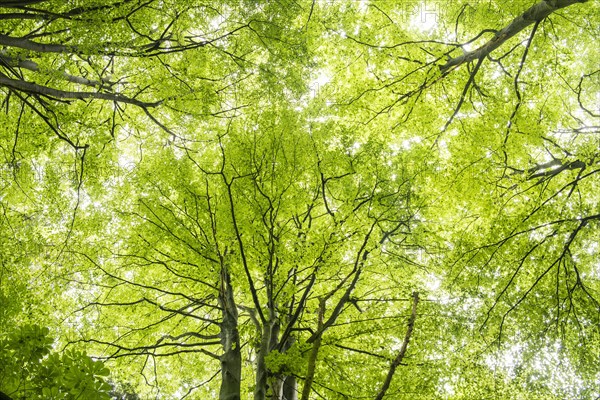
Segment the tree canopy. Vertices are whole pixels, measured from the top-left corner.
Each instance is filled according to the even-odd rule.
[[[0,399],[218,399],[222,400],[397,399],[596,399],[600,397],[600,48],[599,2],[581,0],[416,2],[368,0],[252,1],[141,0],[0,1],[0,208]]]

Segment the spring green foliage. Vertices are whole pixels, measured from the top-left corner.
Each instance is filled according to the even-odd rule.
[[[26,325],[14,330],[8,335],[0,339],[0,388],[14,399],[76,399],[81,398],[102,400],[109,399],[109,391],[111,387],[104,381],[109,372],[102,362],[94,360],[77,350],[70,350],[60,353],[52,350],[53,339],[49,337],[49,328],[41,328],[35,325]]]
[[[210,4],[192,0],[63,1],[0,1],[0,382],[0,390],[16,399],[126,398],[255,399],[325,399],[592,399],[598,397],[600,346],[600,137],[599,2],[570,0],[419,2],[391,1],[221,1]]]

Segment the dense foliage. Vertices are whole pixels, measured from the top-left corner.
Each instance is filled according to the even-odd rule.
[[[569,0],[457,2],[343,1],[276,2],[171,0],[69,1],[0,1],[0,92],[2,99],[0,151],[0,391],[14,399],[296,399],[594,399],[600,397],[600,247],[600,91],[598,2]]]

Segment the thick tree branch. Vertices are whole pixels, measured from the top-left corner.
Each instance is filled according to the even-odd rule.
[[[99,87],[113,84],[107,78],[101,78],[101,80],[92,80],[82,77],[69,74],[63,71],[51,70],[47,71],[51,73],[60,76],[67,81],[72,83],[95,87]],[[35,72],[43,72],[37,63],[31,60],[19,60],[9,56],[3,52],[0,52],[0,64],[10,67],[15,67],[29,70]]]
[[[540,178],[548,179],[556,176],[565,171],[578,169],[581,170],[593,165],[598,164],[598,161],[593,160],[587,163],[578,159],[572,161],[568,161],[563,159],[555,159],[546,163],[538,164],[525,170],[509,167],[513,171],[511,175],[524,174],[527,176],[526,180],[534,180]]]
[[[8,47],[14,47],[36,52],[41,53],[78,53],[78,50],[76,46],[69,46],[60,44],[40,43],[24,38],[19,38],[6,35],[0,33],[0,45]]]
[[[151,107],[156,107],[162,103],[162,101],[152,102],[145,102],[125,96],[117,94],[97,92],[89,92],[65,91],[56,89],[26,81],[13,79],[0,72],[0,86],[4,86],[14,90],[49,97],[60,99],[74,100],[97,99],[105,100],[134,105],[145,109]]]
[[[0,7],[11,8],[21,8],[28,5],[38,4],[48,0],[3,0],[1,1],[0,2]]]
[[[464,53],[463,55],[448,60],[445,64],[440,66],[441,73],[444,73],[451,69],[472,61],[484,58],[511,38],[533,23],[539,22],[546,18],[554,12],[560,9],[579,3],[584,3],[589,0],[542,0],[530,8],[511,22],[508,26],[497,32],[493,38],[484,45],[473,51]]]

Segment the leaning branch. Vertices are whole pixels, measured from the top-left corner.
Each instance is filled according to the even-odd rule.
[[[416,317],[416,310],[419,299],[418,292],[413,292],[413,297],[412,312],[408,322],[408,328],[400,350],[398,354],[391,364],[388,373],[384,382],[378,394],[375,399],[378,400],[382,400],[391,383],[394,374],[396,369],[401,363],[405,356],[409,340],[412,334]]]
[[[342,312],[358,282],[362,272],[362,268],[370,253],[366,248],[370,237],[378,220],[371,227],[368,233],[366,234],[362,244],[358,252],[353,269],[349,275],[345,278],[343,282],[351,276],[354,275],[353,279],[346,289],[344,293],[337,303],[334,309],[326,322],[320,325],[316,332],[315,332],[307,339],[307,343],[313,343],[318,340],[320,340],[325,331],[333,325]],[[330,292],[324,299],[326,300],[341,288],[339,284],[334,290]]]
[[[72,75],[62,71],[52,70],[48,70],[49,73],[58,75],[63,79],[72,83],[95,87],[100,87],[114,84],[105,78],[101,78],[101,80],[91,80],[83,77]],[[0,65],[25,69],[35,72],[47,72],[42,70],[37,63],[31,60],[19,60],[8,55],[4,52],[0,51]]]
[[[33,83],[21,80],[12,79],[4,74],[0,73],[0,86],[4,86],[14,90],[53,98],[73,100],[99,99],[135,105],[145,109],[159,106],[163,101],[151,102],[145,102],[122,95],[110,93],[94,92],[64,91]]]
[[[23,6],[32,5],[44,2],[45,0],[18,0],[10,1],[12,0],[8,0],[6,1],[1,1],[0,3],[0,7],[7,8],[22,8]]]
[[[578,159],[571,161],[556,158],[548,162],[536,165],[530,168],[524,170],[511,167],[507,167],[512,170],[511,175],[524,174],[527,180],[535,180],[541,178],[543,180],[547,180],[555,177],[565,171],[574,170],[578,170],[582,171],[588,167],[600,164],[600,160],[595,160],[600,154],[596,154],[592,160],[587,162]]]
[[[76,46],[69,46],[61,44],[40,43],[24,38],[14,37],[2,34],[0,34],[0,45],[8,47],[15,47],[40,53],[78,53],[78,50]]]
[[[508,26],[497,32],[493,38],[485,44],[473,51],[464,53],[463,55],[451,59],[445,64],[440,66],[441,73],[445,73],[451,69],[472,61],[484,58],[511,38],[533,23],[538,23],[556,11],[563,8],[579,3],[584,3],[589,0],[542,0],[531,7],[522,14],[513,20]]]

